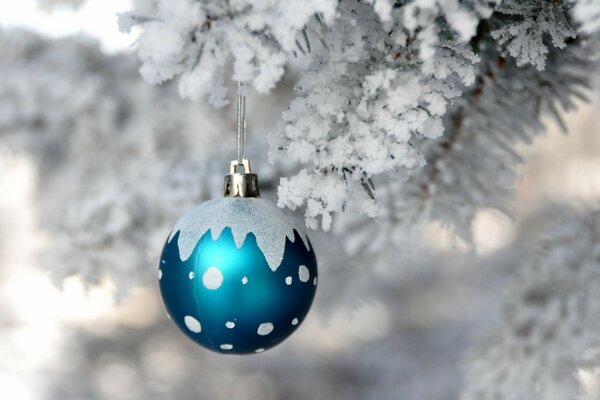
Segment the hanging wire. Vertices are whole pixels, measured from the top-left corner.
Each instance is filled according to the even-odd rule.
[[[237,159],[238,165],[242,165],[245,158],[246,146],[246,97],[242,93],[242,83],[238,81],[237,96]]]

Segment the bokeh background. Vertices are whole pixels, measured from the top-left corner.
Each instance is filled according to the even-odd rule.
[[[135,36],[118,33],[115,14],[129,9],[127,0],[51,1],[0,2],[0,393],[0,397],[13,400],[127,399],[406,399],[448,400],[458,398],[464,379],[463,361],[481,333],[493,328],[506,284],[506,270],[520,254],[514,249],[538,230],[539,218],[558,204],[576,207],[595,204],[600,194],[600,96],[591,90],[589,102],[564,115],[566,131],[548,119],[546,134],[520,149],[522,156],[513,217],[491,210],[481,210],[475,222],[473,244],[467,244],[440,225],[429,224],[416,242],[372,253],[361,251],[360,236],[341,222],[330,233],[312,232],[320,266],[319,290],[311,313],[293,338],[272,351],[250,357],[220,356],[200,349],[181,335],[165,316],[154,282],[159,251],[171,226],[190,206],[220,194],[222,177],[234,155],[234,106],[214,111],[205,102],[192,103],[180,100],[174,83],[153,88],[140,78],[133,47]],[[294,165],[268,164],[268,133],[275,129],[292,92],[295,76],[293,67],[279,87],[270,96],[249,97],[249,153],[263,185],[263,196],[274,199],[278,178],[294,170]],[[600,375],[589,370],[579,376],[588,390],[587,399],[600,399]],[[364,219],[358,227],[377,226],[378,222]]]

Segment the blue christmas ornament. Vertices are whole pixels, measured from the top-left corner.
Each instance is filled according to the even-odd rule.
[[[247,354],[261,352],[279,344],[295,331],[308,313],[316,291],[317,281],[317,260],[307,236],[282,210],[272,203],[259,197],[256,175],[251,174],[248,163],[244,160],[245,174],[234,173],[238,161],[232,162],[232,172],[225,177],[225,197],[208,201],[194,208],[175,225],[163,249],[158,272],[160,291],[169,316],[184,334],[205,348],[224,354]]]

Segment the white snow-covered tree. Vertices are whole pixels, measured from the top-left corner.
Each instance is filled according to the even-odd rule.
[[[380,251],[424,220],[438,220],[469,240],[474,217],[480,208],[494,208],[511,215],[512,192],[520,159],[516,147],[543,132],[542,118],[548,114],[562,124],[561,113],[573,109],[576,99],[584,99],[596,69],[598,6],[591,1],[517,0],[489,1],[366,1],[306,2],[299,13],[297,2],[181,2],[157,2],[150,8],[145,4],[122,18],[124,27],[139,22],[144,26],[139,45],[143,76],[153,84],[180,75],[179,88],[183,97],[197,99],[207,93],[215,106],[226,104],[223,67],[229,57],[234,65],[230,78],[250,85],[260,93],[268,91],[281,78],[284,66],[298,57],[303,58],[295,96],[282,116],[281,128],[270,138],[272,160],[284,157],[300,165],[298,174],[282,178],[278,189],[279,205],[293,209],[304,207],[308,227],[330,229],[333,214],[351,208],[378,218],[379,223],[366,230],[353,214],[346,223],[354,227],[367,247]],[[598,260],[594,252],[597,215],[570,218],[561,234],[550,239],[550,255],[519,270],[520,275],[536,268],[521,280],[523,296],[512,297],[510,319],[505,322],[507,332],[472,364],[464,398],[567,398],[576,396],[579,389],[575,375],[585,352],[595,348],[596,323],[597,311],[593,307]],[[567,246],[582,231],[587,232],[579,253]],[[153,39],[153,35],[171,35],[172,45]],[[516,304],[517,298],[536,304]],[[541,285],[549,289],[537,294]],[[565,292],[574,291],[572,300]]]
[[[482,208],[494,208],[509,215],[520,156],[517,147],[544,133],[543,118],[548,115],[562,124],[561,114],[583,98],[597,74],[598,3],[590,0],[403,0],[228,0],[136,0],[134,10],[120,16],[121,30],[142,27],[136,42],[143,78],[156,86],[147,85],[138,75],[139,61],[129,55],[105,56],[90,40],[49,40],[24,31],[0,31],[0,168],[17,155],[30,161],[36,177],[34,192],[36,222],[46,241],[38,263],[60,281],[78,273],[91,285],[108,277],[124,297],[135,288],[153,287],[157,254],[172,224],[192,205],[219,194],[223,172],[234,152],[231,86],[238,80],[254,90],[250,103],[262,111],[251,115],[249,153],[260,176],[261,193],[292,209],[303,208],[308,227],[336,228],[330,233],[314,232],[322,270],[319,294],[310,318],[291,342],[260,359],[224,361],[210,354],[194,351],[162,317],[137,327],[123,323],[109,334],[74,328],[63,350],[69,362],[54,364],[39,372],[48,381],[42,399],[274,398],[401,398],[409,400],[492,399],[577,399],[582,389],[576,375],[581,369],[600,367],[597,355],[597,212],[544,212],[541,233],[532,236],[529,223],[522,224],[515,240],[499,253],[486,257],[448,252],[439,254],[416,242],[414,231],[431,219],[448,226],[469,242],[473,219]],[[7,332],[15,326],[9,307],[0,303]],[[10,264],[0,266],[0,284],[10,276]],[[39,1],[46,7],[83,1]],[[3,216],[2,232],[11,232],[12,220]],[[10,251],[10,240],[0,246],[0,255]],[[216,112],[203,104],[206,97],[212,106],[227,108]],[[3,346],[10,346],[13,333],[3,336]],[[467,353],[465,374],[458,366]],[[231,129],[231,139],[225,139],[223,127]]]
[[[154,259],[166,232],[181,210],[209,195],[209,187],[215,193],[217,188],[208,181],[197,181],[198,171],[221,171],[226,159],[208,159],[203,152],[218,152],[220,147],[214,139],[219,135],[215,124],[208,124],[206,111],[177,100],[171,87],[155,90],[137,78],[135,61],[130,57],[106,57],[92,41],[67,39],[52,43],[29,32],[0,32],[2,84],[0,88],[0,131],[3,146],[29,155],[35,164],[40,183],[39,192],[53,195],[40,195],[42,225],[52,239],[45,260],[59,282],[67,276],[80,274],[92,285],[109,276],[124,295],[133,287],[143,285],[153,275],[144,267]],[[203,126],[202,136],[196,134],[196,126]],[[222,173],[206,174],[218,180]],[[74,254],[86,254],[81,259]]]
[[[32,183],[33,222],[44,238],[41,254],[32,253],[42,269],[53,273],[59,285],[64,278],[77,274],[92,286],[107,277],[117,286],[121,299],[146,289],[145,306],[154,308],[143,324],[117,323],[106,332],[104,322],[94,322],[91,327],[69,326],[68,336],[58,351],[61,358],[36,370],[35,381],[42,381],[40,400],[108,399],[219,398],[251,399],[325,397],[342,400],[353,394],[366,398],[379,398],[400,394],[444,400],[457,393],[461,371],[448,367],[457,364],[467,343],[464,339],[469,323],[462,323],[464,315],[448,312],[474,305],[473,263],[434,255],[426,259],[406,259],[407,266],[366,274],[364,259],[344,256],[343,238],[316,231],[310,236],[319,248],[319,263],[331,276],[321,278],[319,300],[295,340],[259,359],[231,358],[225,368],[221,357],[197,349],[175,330],[162,311],[154,286],[157,256],[172,224],[193,204],[220,195],[222,177],[234,152],[234,125],[222,114],[213,112],[205,106],[181,101],[173,84],[154,88],[139,79],[135,57],[119,55],[105,57],[94,43],[79,39],[50,40],[22,30],[0,34],[3,58],[0,62],[0,140],[3,148],[1,169],[14,158],[28,160],[36,181]],[[15,311],[0,295],[3,320],[0,373],[16,364],[21,321],[10,314]],[[260,174],[261,196],[275,198],[277,177],[293,169],[277,169],[258,161],[254,166]],[[0,229],[26,243],[28,231],[20,232],[21,218],[0,207]],[[422,321],[423,296],[438,298],[432,316]],[[267,152],[266,143],[254,142],[248,150],[255,161]],[[11,275],[14,264],[0,262],[0,289]],[[442,352],[434,358],[425,356],[432,347],[444,348],[450,340],[452,350]],[[263,109],[272,110],[282,101],[282,93],[275,93]],[[2,241],[0,256],[11,252],[12,241]],[[407,390],[398,392],[397,385],[400,370]],[[252,126],[273,123],[270,117],[265,121],[252,117]],[[223,128],[229,125],[231,140],[223,141]],[[440,383],[434,390],[429,383],[432,375]],[[397,325],[407,334],[390,335]],[[444,329],[451,337],[441,337],[436,329]],[[381,374],[383,366],[396,373]],[[441,262],[457,268],[438,268]],[[402,357],[396,355],[397,348],[404,349]]]
[[[580,97],[594,68],[592,34],[585,10],[594,7],[582,1],[396,1],[262,1],[202,2],[182,0],[174,1],[139,1],[133,12],[121,15],[121,28],[127,32],[135,23],[143,26],[138,42],[142,76],[153,84],[180,76],[179,87],[182,97],[197,100],[207,93],[215,106],[227,104],[228,98],[224,83],[228,78],[251,85],[258,93],[267,93],[282,78],[284,67],[300,57],[304,62],[297,85],[297,94],[282,117],[282,126],[271,138],[271,152],[274,159],[285,157],[302,167],[296,175],[282,178],[279,188],[279,204],[293,209],[304,206],[307,225],[316,229],[320,215],[325,231],[332,225],[332,215],[350,205],[372,217],[393,215],[398,229],[404,230],[427,218],[440,220],[468,239],[473,217],[479,207],[493,207],[509,213],[515,165],[520,160],[513,149],[542,131],[540,118],[548,112],[559,119],[559,110],[572,108],[573,97]],[[234,67],[231,73],[224,67],[230,58]],[[399,202],[390,210],[389,197]]]
[[[493,267],[513,274],[515,280],[500,303],[499,324],[486,331],[476,349],[472,351],[467,367],[467,384],[461,399],[496,399],[501,400],[524,399],[574,399],[585,395],[579,376],[579,371],[599,368],[600,339],[597,334],[600,329],[600,215],[598,210],[566,210],[561,207],[549,207],[531,220],[528,225],[537,227],[541,237],[531,241],[531,232],[517,240],[528,243],[518,257],[507,257],[499,260]]]

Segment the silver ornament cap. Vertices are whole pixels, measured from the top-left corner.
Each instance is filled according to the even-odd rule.
[[[245,198],[260,197],[258,186],[258,182],[257,175],[252,173],[251,172],[250,164],[248,160],[244,159],[240,161],[236,160],[230,162],[230,173],[224,176],[224,197],[240,197]],[[239,167],[243,167],[243,173],[238,173],[237,170]]]

